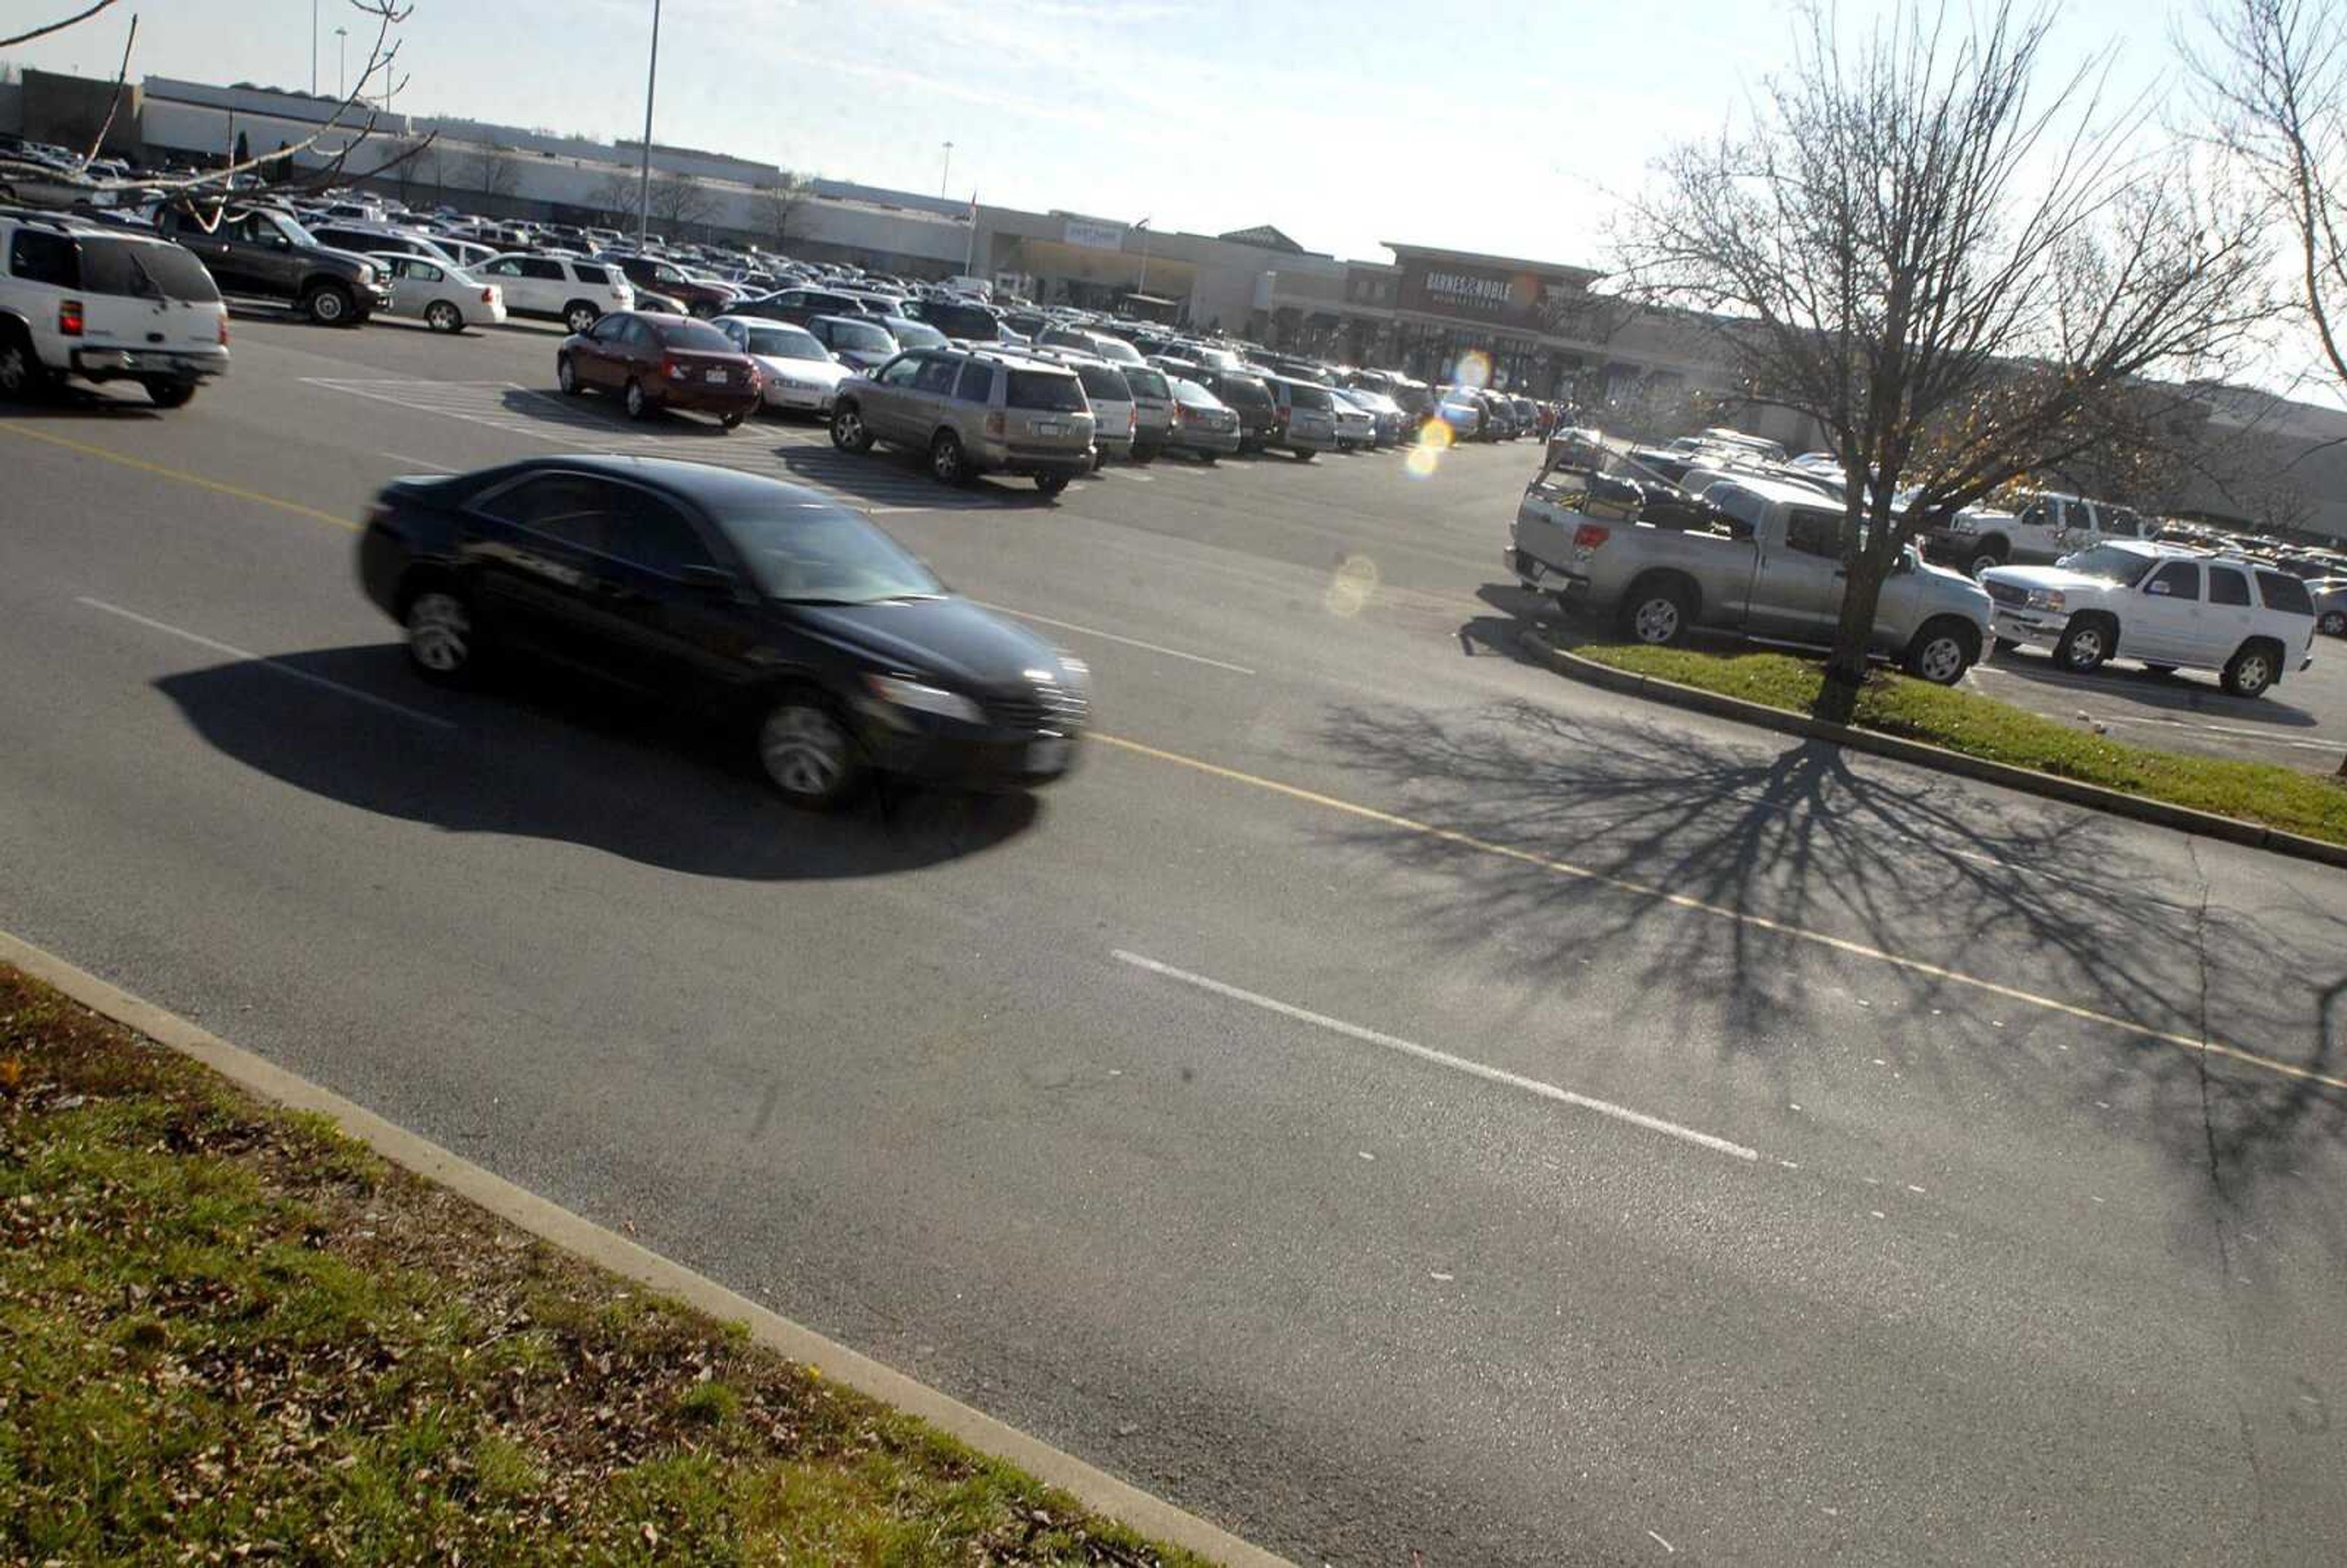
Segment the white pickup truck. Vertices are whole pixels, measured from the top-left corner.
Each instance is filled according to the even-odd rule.
[[[1964,512],[1925,540],[1927,557],[1956,566],[1976,579],[1988,569],[2004,565],[2050,565],[2065,556],[2110,539],[2147,539],[2156,537],[2157,525],[2133,510],[2112,503],[2049,492],[2025,493],[2016,512],[1981,510]]]
[[[1845,587],[1843,510],[1818,491],[1793,482],[1747,476],[1708,480],[1699,499],[1581,467],[1547,468],[1526,488],[1512,526],[1505,562],[1524,587],[1553,594],[1566,610],[1612,618],[1623,635],[1651,645],[1677,642],[1691,630],[1709,629],[1764,641],[1822,647],[1833,641]],[[1985,590],[1956,573],[1928,566],[1911,548],[1882,589],[1872,638],[1874,651],[1937,683],[1953,684],[1979,657],[1989,634],[1991,601]]]

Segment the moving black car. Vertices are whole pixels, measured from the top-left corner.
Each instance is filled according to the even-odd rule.
[[[1088,671],[1022,626],[949,593],[917,558],[825,493],[727,468],[664,459],[578,456],[534,458],[463,476],[403,477],[381,491],[358,544],[359,574],[367,597],[405,627],[410,661],[426,680],[458,684],[505,652],[522,651],[704,712],[753,737],[764,774],[788,801],[815,808],[837,803],[873,770],[952,783],[1030,786],[1057,778],[1070,768],[1089,710]]]

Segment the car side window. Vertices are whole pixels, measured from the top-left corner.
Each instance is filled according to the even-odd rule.
[[[2041,499],[2033,502],[2022,510],[2015,520],[2022,527],[2057,527],[2060,520],[2058,512],[2048,501]]]
[[[1829,512],[1803,508],[1791,511],[1787,519],[1787,548],[1792,551],[1839,561],[1843,558],[1843,518]]]
[[[444,275],[440,269],[429,262],[410,257],[403,259],[400,264],[400,270],[405,276],[423,282],[436,282],[444,281]]]
[[[2251,604],[2247,578],[2242,571],[2232,568],[2212,565],[2208,568],[2209,602],[2218,605],[2246,607]]]
[[[475,505],[486,516],[576,547],[599,551],[609,549],[615,488],[605,481],[581,475],[556,473],[529,477]]]
[[[2265,608],[2269,610],[2310,616],[2313,615],[2313,603],[2304,581],[2283,572],[2260,569],[2256,575]]]
[[[960,366],[950,359],[932,358],[921,365],[915,383],[915,389],[919,392],[939,395],[952,395]]]
[[[64,236],[30,228],[18,229],[10,248],[10,272],[20,280],[69,289],[80,287],[80,272],[77,249],[72,241]]]
[[[2146,591],[2159,594],[2175,600],[2198,600],[2200,597],[2200,569],[2198,563],[2189,561],[2171,561],[2159,568],[2146,583]]]
[[[513,259],[505,259],[491,262],[486,270],[489,275],[498,277],[516,277],[521,275],[519,261]]]
[[[962,365],[954,394],[958,400],[982,403],[990,400],[994,376],[992,366],[973,360]]]
[[[625,317],[621,341],[630,347],[658,351],[661,345],[651,326],[640,318]]]
[[[910,386],[921,367],[924,356],[904,355],[891,362],[880,371],[877,379],[883,384],[899,388]]]
[[[565,276],[560,262],[540,258],[531,258],[522,261],[522,274],[532,279],[560,282]]]
[[[630,487],[615,487],[614,506],[606,553],[670,577],[678,576],[685,566],[715,566],[715,559],[684,516],[661,498]]]
[[[599,318],[587,334],[591,340],[606,343],[615,343],[624,341],[630,318],[617,313]]]

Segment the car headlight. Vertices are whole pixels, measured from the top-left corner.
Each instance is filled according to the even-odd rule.
[[[2040,589],[2030,589],[2027,596],[2026,607],[2034,610],[2060,610],[2065,607],[2065,597],[2060,590]]]
[[[951,692],[907,678],[876,675],[866,676],[866,686],[878,701],[893,706],[971,723],[983,722],[983,712],[972,700]]]

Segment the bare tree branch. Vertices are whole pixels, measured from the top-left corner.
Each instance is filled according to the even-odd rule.
[[[97,159],[112,127],[123,97],[128,72],[137,36],[138,17],[134,12],[128,32],[120,66],[115,81],[107,113],[87,152],[81,156],[80,164],[85,168]]]
[[[94,4],[79,13],[15,36],[0,39],[0,48],[5,48],[29,42],[65,29],[87,20],[111,6],[117,0],[97,0]]]

